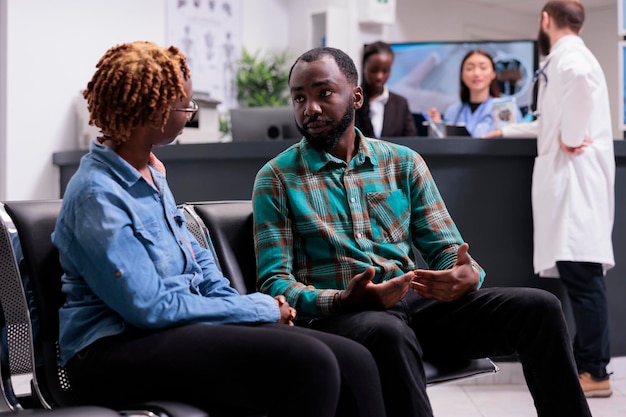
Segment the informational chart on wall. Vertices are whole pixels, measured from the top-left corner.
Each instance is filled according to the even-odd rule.
[[[199,93],[208,95],[212,98],[220,101],[223,106],[228,107],[236,106],[236,92],[234,83],[236,70],[236,61],[240,55],[241,45],[241,0],[166,0],[166,41],[168,45],[174,45],[180,48],[185,54],[192,73],[194,94]]]

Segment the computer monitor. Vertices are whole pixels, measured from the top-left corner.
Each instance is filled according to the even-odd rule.
[[[278,107],[251,107],[230,109],[231,130],[233,141],[243,142],[294,139],[297,139],[301,137],[296,127],[293,108],[290,106],[282,106]]]
[[[395,56],[388,84],[390,90],[407,98],[412,113],[420,114],[434,107],[443,113],[450,105],[459,101],[460,81],[460,67],[462,59],[470,50],[483,49],[491,55],[495,62],[497,75],[503,96],[514,96],[523,114],[528,112],[533,100],[533,74],[537,67],[537,49],[535,40],[510,40],[506,41],[475,41],[415,42],[390,44]]]

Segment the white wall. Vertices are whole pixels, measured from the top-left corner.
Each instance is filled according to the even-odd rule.
[[[436,2],[420,2],[402,1],[398,2],[397,15],[398,23],[394,26],[389,28],[389,41],[395,42],[412,41],[443,41],[448,40],[455,41],[467,39],[475,40],[494,39],[535,39],[538,27],[538,15],[525,15],[517,13],[512,13],[499,8],[469,4],[461,0],[440,0]]]
[[[6,144],[6,105],[7,95],[5,94],[7,87],[7,80],[5,68],[7,67],[6,58],[7,30],[7,5],[6,0],[0,0],[0,199],[6,195],[7,171],[6,157],[7,153]]]
[[[294,59],[312,47],[319,46],[319,39],[313,39],[313,32],[311,15],[321,13],[327,13],[331,27],[327,27],[328,34],[325,45],[341,49],[352,56],[358,56],[363,44],[360,39],[358,20],[358,0],[318,0],[313,2],[297,0],[288,1],[290,23],[289,28],[290,52]],[[333,20],[337,24],[332,24]]]
[[[621,38],[617,35],[617,4],[616,6],[593,9],[588,11],[582,33],[581,35],[587,45],[594,54],[602,66],[607,82],[609,94],[613,126],[614,138],[623,138],[623,133],[621,127],[619,113],[619,102],[620,98],[619,89],[619,84],[618,49],[617,44]]]
[[[73,100],[86,85],[94,71],[96,62],[108,48],[118,43],[137,40],[151,40],[162,44],[165,36],[165,11],[163,1],[145,0],[117,0],[95,1],[73,0],[7,0],[7,35],[6,144],[9,157],[0,163],[5,164],[7,170],[5,199],[11,200],[59,197],[58,170],[52,163],[52,153],[75,148],[76,128],[72,108]]]
[[[52,153],[75,148],[76,134],[73,101],[92,75],[97,61],[105,50],[117,43],[143,39],[163,43],[165,37],[165,0],[0,0],[0,200],[56,198],[60,195],[58,170],[52,163]],[[431,1],[397,0],[398,23],[392,26],[362,25],[358,23],[358,0],[319,0],[312,2],[297,0],[242,0],[243,45],[252,51],[263,49],[279,51],[287,49],[293,59],[312,46],[310,20],[311,13],[331,9],[343,17],[340,34],[327,44],[344,49],[359,63],[362,44],[378,39],[394,42],[421,40],[497,39],[535,38],[537,30],[538,14],[509,13],[493,7],[468,6],[463,0],[445,0]],[[613,115],[617,113],[618,88],[617,67],[617,6],[588,10],[583,37],[604,68],[611,93]],[[622,137],[615,116],[615,137]]]
[[[243,0],[242,5],[242,42],[244,47],[251,52],[262,51],[271,51],[279,53],[289,49],[290,42],[289,33],[289,26],[290,28],[288,6],[289,0]]]

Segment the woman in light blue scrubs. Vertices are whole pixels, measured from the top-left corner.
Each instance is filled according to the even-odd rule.
[[[493,98],[500,97],[500,88],[496,76],[496,67],[491,55],[486,51],[478,49],[468,52],[462,60],[460,75],[460,102],[452,105],[446,110],[443,116],[443,121],[455,125],[464,125],[472,137],[480,137],[495,129],[493,114]],[[431,109],[429,116],[436,122],[442,122],[442,117],[436,109]],[[523,115],[517,107],[517,121],[521,121]]]

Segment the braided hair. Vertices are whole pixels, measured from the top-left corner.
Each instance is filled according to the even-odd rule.
[[[89,123],[100,128],[105,138],[120,144],[128,140],[133,129],[141,126],[148,125],[162,130],[168,120],[173,101],[185,98],[184,81],[189,79],[191,75],[185,56],[178,48],[171,46],[166,48],[147,41],[137,42],[120,44],[109,49],[98,62],[97,69],[83,94],[87,101],[90,118]]]

